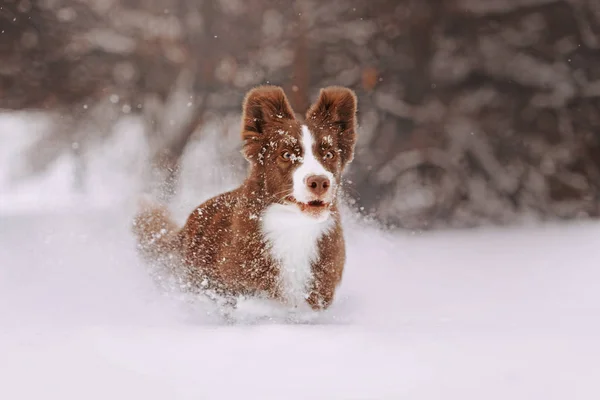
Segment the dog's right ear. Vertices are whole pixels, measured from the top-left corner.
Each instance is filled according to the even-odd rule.
[[[243,147],[243,153],[249,161],[255,160],[263,144],[266,132],[271,124],[278,122],[283,122],[284,119],[295,119],[294,114],[290,105],[282,88],[277,86],[260,86],[249,91],[246,96],[243,105],[242,133]]]

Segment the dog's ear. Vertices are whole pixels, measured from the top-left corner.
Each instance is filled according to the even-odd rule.
[[[333,86],[321,89],[318,100],[311,106],[306,115],[307,120],[311,121],[316,125],[325,128],[332,129],[338,133],[338,143],[341,151],[342,161],[345,164],[351,161],[353,157],[356,140],[356,122],[357,100],[356,96],[353,91],[344,87]]]
[[[263,139],[270,125],[281,122],[285,119],[295,119],[293,111],[282,88],[277,86],[260,86],[249,91],[246,96],[243,105],[242,133],[243,147],[243,153],[248,160],[254,159],[262,146]]]

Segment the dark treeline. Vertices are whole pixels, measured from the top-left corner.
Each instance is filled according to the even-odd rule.
[[[168,200],[174,188],[181,154],[207,120],[238,113],[243,95],[250,87],[267,82],[284,86],[296,111],[302,114],[321,87],[332,84],[351,86],[359,97],[360,140],[358,153],[348,176],[349,194],[357,200],[357,205],[384,222],[410,228],[510,223],[527,214],[543,219],[597,217],[600,213],[600,6],[599,0],[310,0],[288,1],[258,0],[3,0],[0,4],[0,107],[9,110],[42,110],[55,117],[53,132],[36,142],[27,153],[32,174],[43,170],[64,151],[77,153],[103,140],[120,116],[136,114],[142,118],[152,154],[153,181]]]

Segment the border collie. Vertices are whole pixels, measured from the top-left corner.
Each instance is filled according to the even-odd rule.
[[[170,219],[166,208],[146,207],[135,217],[133,230],[137,237],[140,253],[149,263],[161,259],[192,288],[229,297],[260,295],[296,308],[306,303],[316,311],[330,306],[342,277],[345,261],[345,245],[337,201],[343,171],[353,158],[356,136],[356,96],[349,88],[329,87],[321,90],[318,100],[310,107],[303,121],[296,118],[282,89],[275,86],[262,86],[250,90],[244,99],[242,128],[243,152],[250,165],[248,176],[240,187],[207,200],[190,214],[183,228],[179,229]]]

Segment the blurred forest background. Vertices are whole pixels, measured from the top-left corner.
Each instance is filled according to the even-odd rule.
[[[124,118],[138,118],[149,148],[147,183],[167,201],[176,193],[182,156],[211,129],[217,129],[224,144],[216,150],[236,174],[243,176],[245,164],[239,153],[239,116],[243,94],[251,87],[266,82],[284,87],[296,112],[303,113],[322,86],[334,84],[352,87],[359,97],[359,142],[357,155],[346,176],[352,205],[385,223],[411,229],[513,223],[526,216],[544,220],[599,217],[600,206],[600,0],[78,0],[0,0],[0,110],[42,112],[52,120],[48,132],[36,138],[21,156],[26,162],[20,179],[42,173],[66,152],[76,160],[74,186],[86,191],[88,154],[110,137],[114,126]]]

